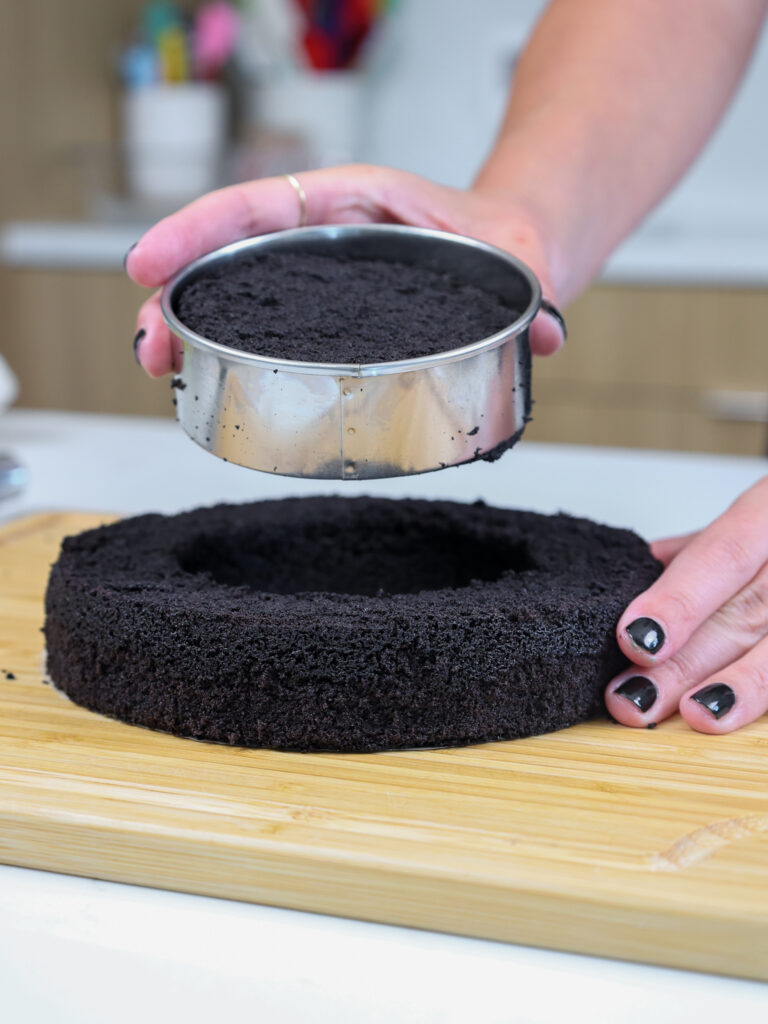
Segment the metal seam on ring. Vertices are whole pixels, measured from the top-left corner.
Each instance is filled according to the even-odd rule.
[[[292,174],[285,174],[284,177],[292,187],[296,193],[298,197],[300,205],[300,213],[298,227],[304,227],[307,223],[307,209],[306,194],[304,189],[296,176]]]
[[[549,300],[545,298],[542,298],[541,303],[541,309],[552,317],[558,322],[563,334],[563,340],[567,340],[567,327],[564,316],[556,306]]]

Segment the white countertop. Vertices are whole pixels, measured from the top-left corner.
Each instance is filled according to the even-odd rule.
[[[301,480],[248,471],[213,457],[190,441],[172,420],[16,410],[0,416],[0,450],[16,453],[29,468],[29,485],[20,496],[0,502],[0,518],[9,518],[34,510],[69,508],[135,513],[150,511],[173,512],[203,504],[309,494],[354,493],[473,500],[550,512],[561,510],[634,529],[648,538],[696,529],[721,513],[730,500],[768,471],[768,460],[756,458],[584,447],[523,442],[496,464],[480,462],[425,475],[361,483]]]
[[[0,866],[0,1005],[7,1024],[94,1024],[163,1020],[170,1011],[188,1024],[235,1016],[278,1024],[301,1021],[361,1024],[464,1021],[587,1024],[720,1023],[726,1018],[749,1024],[768,1020],[768,985],[567,954]],[[255,473],[218,461],[188,441],[172,421],[16,411],[0,417],[0,451],[12,451],[29,467],[30,481],[22,495],[0,502],[0,519],[51,508],[169,512],[201,504],[295,494],[344,492],[474,499],[547,511],[561,509],[633,528],[647,536],[686,531],[703,525],[768,470],[767,460],[523,444],[494,465],[480,464],[418,477],[356,485],[294,480]]]

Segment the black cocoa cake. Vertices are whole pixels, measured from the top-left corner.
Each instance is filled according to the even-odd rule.
[[[251,747],[342,752],[455,745],[516,738],[563,728],[601,713],[603,687],[626,663],[615,640],[615,626],[624,607],[659,575],[661,566],[636,534],[564,515],[549,516],[451,502],[362,498],[302,498],[202,509],[174,516],[144,515],[67,538],[51,574],[46,597],[47,668],[53,683],[80,705],[124,721],[185,736]]]
[[[322,363],[353,364],[379,363],[425,356],[475,343],[509,326],[519,315],[492,293],[463,282],[451,274],[396,262],[303,253],[268,252],[245,254],[210,268],[183,287],[176,302],[176,314],[184,324],[205,338],[234,349],[273,358]]]

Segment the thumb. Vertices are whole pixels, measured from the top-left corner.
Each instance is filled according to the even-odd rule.
[[[531,350],[534,355],[547,356],[554,354],[564,345],[567,335],[567,329],[564,318],[558,308],[549,299],[543,299],[541,308],[531,326],[530,335]]]

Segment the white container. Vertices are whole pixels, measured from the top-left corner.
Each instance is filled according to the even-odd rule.
[[[182,202],[217,187],[225,143],[227,114],[226,95],[220,86],[210,83],[182,83],[142,87],[125,93],[123,101],[123,133],[126,179],[129,192],[137,198],[153,202]]]
[[[365,78],[360,72],[346,71],[297,71],[266,81],[259,86],[256,97],[255,119],[262,129],[298,135],[306,144],[312,165],[320,167],[359,160],[363,118]]]

